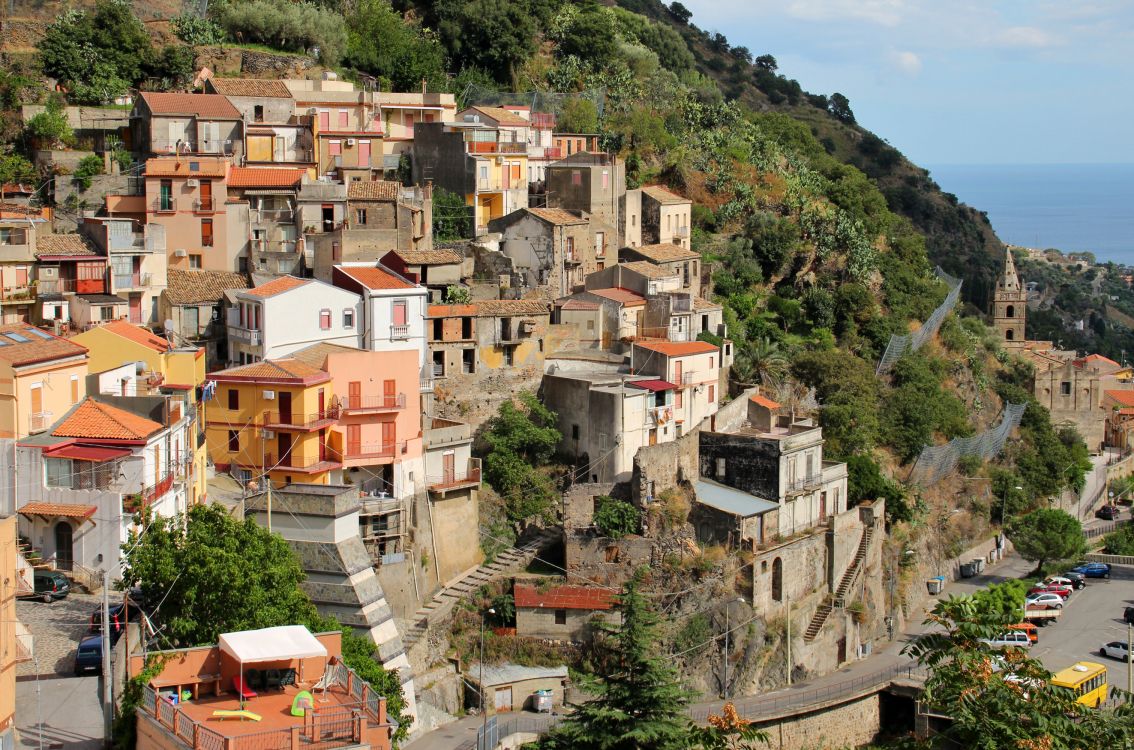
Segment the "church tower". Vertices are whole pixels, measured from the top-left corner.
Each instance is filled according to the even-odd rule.
[[[1005,345],[1010,346],[1022,346],[1025,340],[1026,301],[1027,295],[1017,274],[1011,250],[1007,250],[1003,274],[999,278],[993,301],[993,322],[996,329],[1000,334]]]

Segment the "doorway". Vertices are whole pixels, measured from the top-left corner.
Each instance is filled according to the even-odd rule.
[[[69,571],[73,569],[74,554],[73,553],[73,529],[70,523],[65,521],[61,521],[56,524],[54,531],[56,554],[56,564],[59,569]]]
[[[292,393],[285,391],[278,392],[279,412],[279,420],[281,424],[291,424],[292,408]]]

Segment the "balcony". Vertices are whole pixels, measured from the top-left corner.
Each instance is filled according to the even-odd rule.
[[[0,302],[7,303],[14,303],[32,301],[36,295],[35,286],[31,285],[19,285],[17,286],[6,286],[0,289]]]
[[[429,492],[443,496],[447,493],[469,488],[479,488],[481,481],[481,460],[476,458],[470,458],[468,467],[463,471],[455,470],[444,472],[440,475],[427,476],[427,484]]]
[[[349,444],[345,447],[342,458],[346,465],[357,465],[370,461],[387,459],[391,460],[398,456],[403,455],[408,451],[407,441],[393,441],[395,442]]]
[[[212,213],[216,211],[216,201],[211,196],[199,199],[193,201],[193,211],[196,213]]]
[[[406,393],[368,396],[352,395],[343,400],[340,408],[343,414],[353,414],[372,413],[404,409],[406,405]]]
[[[29,414],[29,433],[36,433],[42,432],[49,428],[53,422],[53,412],[49,411],[42,411]]]
[[[173,197],[155,199],[151,204],[151,211],[160,214],[169,214],[176,213],[177,209],[177,199]]]
[[[157,483],[145,488],[141,491],[123,495],[123,511],[127,513],[133,513],[151,506],[171,490],[175,476],[173,472]]]
[[[582,262],[582,258],[572,253],[565,256],[564,261],[565,265],[570,266],[580,266]]]
[[[134,274],[113,275],[114,290],[118,291],[126,289],[141,289],[148,288],[150,284],[151,276],[149,272],[142,272]]]
[[[795,479],[785,483],[784,490],[784,494],[801,494],[820,487],[823,483],[823,478],[821,474],[815,474],[804,477]]]
[[[298,456],[291,453],[281,458],[268,453],[265,457],[265,465],[272,471],[284,472],[288,471],[309,474],[315,474],[342,468],[342,462],[332,455],[334,451],[328,450],[327,454],[313,457],[305,456]]]
[[[277,224],[281,223],[288,224],[294,224],[295,220],[295,211],[289,208],[263,208],[259,209],[252,209],[249,213],[250,221],[255,224],[266,224],[264,223]]]
[[[262,331],[251,329],[241,326],[230,324],[227,327],[228,336],[230,340],[242,343],[251,346],[260,346],[262,343]]]
[[[272,412],[264,412],[262,425],[264,429],[279,431],[314,431],[331,425],[338,419],[340,412],[338,408],[333,407],[309,414]]]
[[[273,240],[253,239],[251,242],[251,247],[253,251],[260,253],[294,254],[298,251],[298,240]]]
[[[389,338],[391,341],[400,340],[405,340],[410,338],[410,327],[407,325],[391,325],[389,331]]]
[[[434,389],[434,373],[435,365],[430,364],[426,364],[419,374],[419,387],[422,392],[431,391]]]
[[[527,154],[527,144],[520,142],[476,141],[467,141],[467,153],[472,154]]]
[[[546,147],[544,150],[544,158],[551,160],[558,160],[564,157],[563,147]]]
[[[688,372],[686,373],[682,373],[679,384],[683,386],[688,386],[694,384],[694,373]]]
[[[649,407],[646,411],[645,418],[645,427],[652,428],[673,421],[673,407],[669,405]]]

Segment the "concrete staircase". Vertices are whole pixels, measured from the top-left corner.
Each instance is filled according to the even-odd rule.
[[[403,634],[402,639],[407,650],[417,643],[426,632],[432,619],[450,608],[460,599],[499,577],[522,570],[542,551],[560,538],[560,529],[545,529],[535,537],[498,555],[493,562],[479,567],[469,572],[442,589],[412,617],[412,623]]]
[[[863,563],[869,550],[873,535],[873,525],[868,525],[864,530],[854,557],[851,563],[846,570],[834,594],[832,604],[824,603],[819,606],[804,635],[804,640],[809,643],[816,638],[833,610],[837,608],[845,608],[847,599],[858,579],[863,569]]]

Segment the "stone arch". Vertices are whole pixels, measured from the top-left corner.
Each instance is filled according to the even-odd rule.
[[[1014,305],[1010,304],[1006,306],[1006,317],[1011,318],[1015,318],[1015,310]]]
[[[783,600],[783,565],[781,557],[776,557],[772,564],[772,570],[771,593],[773,600],[779,602]]]
[[[1005,330],[1005,334],[1006,340],[1010,341],[1014,340],[1014,330],[1010,328]]]

